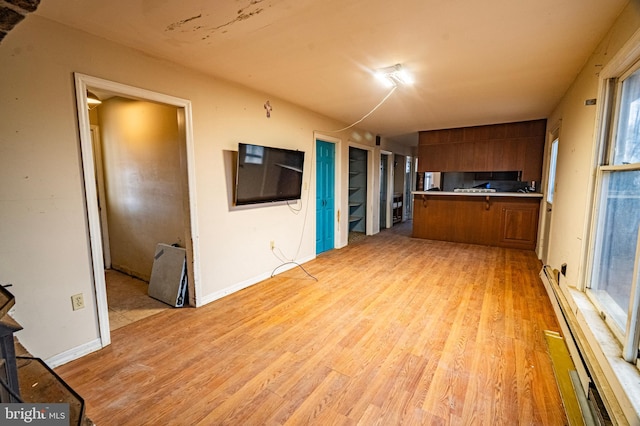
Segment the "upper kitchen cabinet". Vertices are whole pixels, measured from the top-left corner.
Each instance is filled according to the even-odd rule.
[[[418,172],[469,172],[492,171],[522,171],[522,181],[541,180],[546,127],[546,119],[530,121],[438,130],[419,132]]]

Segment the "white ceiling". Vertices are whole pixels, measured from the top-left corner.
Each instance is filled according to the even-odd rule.
[[[70,0],[64,1],[42,0],[36,14],[226,80],[230,80],[271,95],[275,111],[278,97],[349,124],[362,118],[389,93],[370,75],[373,69],[401,63],[414,74],[415,85],[397,89],[386,102],[362,123],[361,127],[386,137],[409,135],[424,130],[545,118],[552,110],[626,4],[627,0],[238,0]]]

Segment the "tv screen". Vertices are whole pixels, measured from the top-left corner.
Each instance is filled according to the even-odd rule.
[[[240,143],[238,153],[235,199],[235,205],[243,205],[281,201],[296,200],[301,198],[303,168],[304,162],[304,152],[292,150]]]

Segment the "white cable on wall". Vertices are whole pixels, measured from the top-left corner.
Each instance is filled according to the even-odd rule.
[[[355,122],[348,126],[341,129],[330,131],[324,131],[327,133],[336,133],[344,131],[349,129],[355,126],[363,121],[373,113],[381,106],[385,103],[388,98],[392,95],[397,88],[397,86],[393,86],[387,95],[370,111],[361,118]]]

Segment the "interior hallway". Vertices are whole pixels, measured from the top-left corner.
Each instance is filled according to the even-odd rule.
[[[410,221],[343,248],[325,253],[303,266],[317,281],[296,268],[200,308],[171,309],[113,331],[111,346],[58,368],[57,372],[86,399],[88,416],[99,424],[241,424],[248,425],[271,424],[566,424],[545,341],[543,330],[560,331],[539,276],[541,265],[533,252],[409,238]]]

